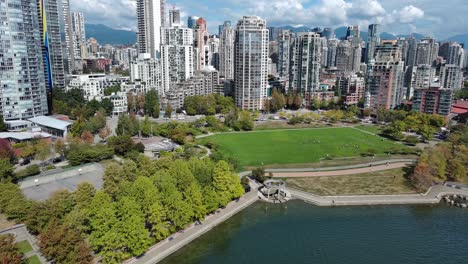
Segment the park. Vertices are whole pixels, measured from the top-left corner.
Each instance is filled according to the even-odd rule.
[[[409,148],[403,145],[365,131],[351,127],[340,127],[338,128],[318,128],[312,129],[278,130],[231,133],[217,134],[199,139],[198,142],[216,148],[225,155],[234,158],[238,160],[241,166],[246,167],[268,165],[274,165],[314,163],[339,158],[348,158],[364,156],[387,156],[391,153],[408,152]]]

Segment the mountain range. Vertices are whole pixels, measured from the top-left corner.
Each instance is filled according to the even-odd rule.
[[[137,42],[137,37],[136,32],[124,30],[114,29],[110,27],[100,24],[85,24],[85,28],[87,37],[89,38],[91,37],[96,39],[100,44],[123,45],[129,45],[133,44]],[[453,36],[442,41],[455,41],[459,43],[465,43],[468,47],[468,34],[462,34]],[[311,32],[313,28],[306,27],[304,26],[296,27],[289,25],[281,26],[282,29],[287,29],[292,31],[296,33],[299,32]],[[387,32],[383,32],[380,37],[384,40],[390,40],[395,39],[399,37],[406,37],[409,35],[395,35]],[[346,36],[347,28],[345,27],[340,27],[335,29],[335,34],[337,38],[343,38]],[[367,31],[361,31],[361,37],[363,40],[367,40]],[[424,35],[416,33],[411,34],[417,39],[421,39],[424,38]]]
[[[95,39],[102,45],[108,44],[113,45],[131,45],[137,42],[137,37],[136,32],[124,30],[114,29],[104,25],[100,24],[85,24],[86,37],[91,39],[91,37]]]

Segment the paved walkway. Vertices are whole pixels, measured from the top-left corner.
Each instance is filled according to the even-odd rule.
[[[158,262],[181,248],[192,241],[234,215],[258,200],[257,192],[256,190],[259,186],[252,182],[251,183],[252,190],[241,198],[228,204],[224,209],[217,210],[216,213],[209,216],[199,225],[193,225],[179,232],[149,249],[142,257],[131,259],[124,263],[141,264],[153,264]]]
[[[345,196],[320,196],[290,188],[286,188],[291,194],[293,198],[300,199],[318,206],[339,206],[362,205],[389,205],[412,204],[438,204],[444,195],[453,194],[468,196],[468,189],[458,189],[442,185],[437,185],[432,187],[424,194],[393,195],[367,195]]]
[[[273,177],[280,178],[290,178],[309,177],[332,176],[338,176],[358,174],[375,172],[407,167],[413,164],[412,162],[400,162],[396,163],[391,163],[383,165],[373,166],[368,165],[364,167],[360,168],[329,171],[316,171],[294,172],[273,172]]]

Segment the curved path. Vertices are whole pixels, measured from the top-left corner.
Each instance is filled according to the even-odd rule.
[[[463,195],[468,196],[468,189],[459,189],[442,185],[435,185],[428,190],[425,194],[390,195],[367,195],[345,196],[321,196],[290,188],[286,188],[291,194],[293,198],[300,199],[318,206],[340,206],[363,205],[397,205],[406,204],[410,205],[415,204],[438,204],[444,195]]]
[[[370,166],[368,165],[364,167],[351,169],[345,169],[329,171],[308,171],[286,172],[273,172],[273,177],[278,178],[285,178],[308,177],[333,176],[339,176],[366,173],[383,171],[387,170],[407,167],[412,165],[412,162],[400,162],[396,163],[389,163],[384,165]]]

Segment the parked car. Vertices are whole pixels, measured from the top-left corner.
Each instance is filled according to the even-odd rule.
[[[27,165],[31,163],[31,160],[27,158],[23,159],[23,161],[19,164],[22,166],[23,166]]]
[[[58,158],[54,158],[52,161],[52,163],[57,164],[55,163],[59,163],[63,161],[63,158],[61,157],[56,157]]]

